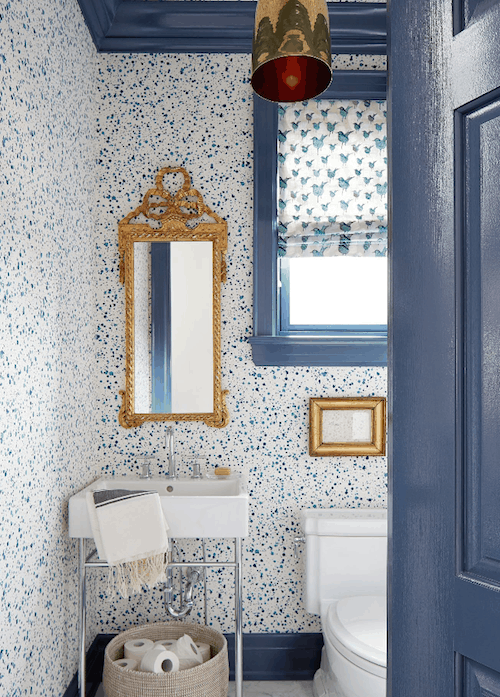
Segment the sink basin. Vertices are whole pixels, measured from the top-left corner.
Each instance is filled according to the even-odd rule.
[[[173,538],[195,538],[244,537],[248,535],[248,495],[244,489],[240,477],[236,475],[226,478],[206,478],[202,479],[182,478],[169,479],[165,478],[141,479],[134,477],[104,477],[97,480],[69,499],[69,537],[78,537],[93,538],[92,531],[87,510],[86,497],[87,492],[98,489],[120,489],[157,491],[160,497],[164,514],[169,526],[168,535]]]

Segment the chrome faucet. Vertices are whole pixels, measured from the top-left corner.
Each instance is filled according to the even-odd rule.
[[[173,426],[167,427],[165,446],[168,452],[168,469],[167,478],[176,478],[176,472],[174,452],[174,431]]]

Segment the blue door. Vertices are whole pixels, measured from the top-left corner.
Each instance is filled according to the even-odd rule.
[[[390,45],[389,90],[391,141],[390,164],[392,183],[390,381],[390,477],[391,507],[389,589],[390,598],[388,696],[397,697],[493,697],[500,694],[500,3],[495,0],[392,0],[390,7]]]

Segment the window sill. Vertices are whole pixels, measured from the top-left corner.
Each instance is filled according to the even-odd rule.
[[[348,336],[344,337],[292,336],[270,336],[254,336],[248,339],[252,347],[254,364],[260,366],[387,366],[387,341],[385,337],[373,338]]]

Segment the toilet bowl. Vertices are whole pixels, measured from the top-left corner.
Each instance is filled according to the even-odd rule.
[[[386,598],[382,596],[362,596],[360,597],[348,597],[329,605],[326,614],[322,619],[322,624],[325,644],[319,674],[315,681],[315,692],[318,697],[333,695],[337,697],[386,697],[386,649],[387,637]],[[324,685],[321,690],[321,681]]]
[[[327,511],[303,511],[303,525],[306,538],[306,609],[321,615],[324,644],[320,668],[314,678],[314,697],[386,697],[386,665],[387,619],[385,587],[386,563],[386,511],[363,511],[359,509],[327,509]]]

